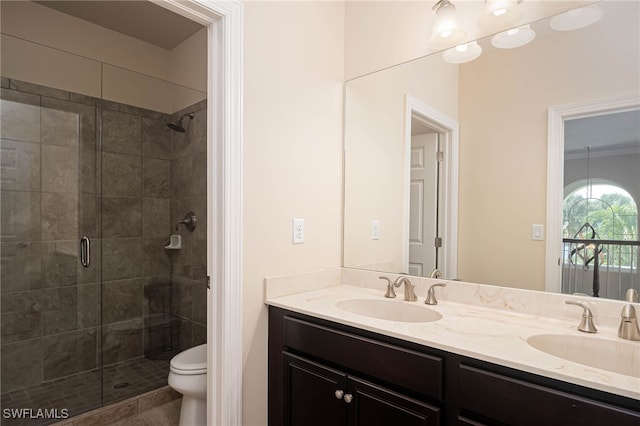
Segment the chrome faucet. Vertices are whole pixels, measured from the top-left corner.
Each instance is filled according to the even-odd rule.
[[[596,333],[597,329],[593,322],[593,316],[591,311],[586,303],[578,301],[566,300],[565,302],[566,304],[579,306],[583,308],[583,314],[582,319],[578,327],[578,330],[583,332],[590,333]]]
[[[395,288],[400,287],[403,283],[405,284],[404,293],[404,301],[416,301],[417,297],[414,290],[414,286],[406,276],[399,276],[395,281],[393,285]]]
[[[446,283],[437,283],[435,284],[434,284],[429,287],[427,297],[425,301],[425,304],[432,305],[436,305],[439,303],[438,302],[435,296],[435,292],[434,287],[446,287]]]

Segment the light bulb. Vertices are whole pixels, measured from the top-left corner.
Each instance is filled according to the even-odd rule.
[[[534,39],[536,35],[529,25],[525,25],[520,27],[507,30],[492,37],[491,42],[494,47],[502,49],[517,48],[526,45]]]
[[[481,27],[497,29],[504,28],[517,24],[522,18],[523,14],[518,5],[520,1],[516,0],[487,0],[483,14],[479,20],[478,23]]]
[[[437,15],[433,25],[430,41],[434,45],[439,46],[452,45],[461,41],[466,37],[466,32],[461,28],[457,18],[454,5],[447,0],[442,0],[433,7]]]
[[[474,60],[478,58],[482,53],[482,49],[475,40],[471,42],[464,44],[459,45],[453,48],[447,49],[443,54],[443,58],[446,62],[454,64],[459,64],[469,62]]]

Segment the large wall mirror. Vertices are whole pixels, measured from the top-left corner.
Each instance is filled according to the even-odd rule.
[[[496,48],[491,36],[477,40],[483,54],[468,63],[445,62],[442,51],[346,82],[345,147],[344,266],[388,272],[425,276],[442,274],[443,278],[511,287],[592,294],[594,263],[598,263],[601,278],[599,297],[619,298],[627,288],[640,289],[637,207],[640,203],[640,13],[640,3],[633,1],[598,2],[603,17],[589,26],[569,31],[553,30],[550,18],[530,23],[535,39],[519,48]],[[609,205],[626,203],[627,208],[611,207],[612,221],[620,232],[608,234],[593,213],[597,207],[585,199],[604,197]],[[619,247],[601,245],[597,250],[568,245],[562,239],[591,238],[591,228],[578,232],[586,222],[596,228],[597,239],[630,241]],[[582,196],[586,201],[572,213],[584,215],[571,219],[563,215],[562,202]],[[560,117],[561,137],[554,139],[550,116]],[[574,285],[565,287],[560,282],[570,266]],[[616,195],[603,196],[601,185],[615,187],[608,192],[623,194],[624,202]]]

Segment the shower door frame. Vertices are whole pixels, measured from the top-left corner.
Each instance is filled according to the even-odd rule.
[[[210,290],[207,295],[207,425],[242,425],[242,199],[242,36],[243,6],[238,0],[192,0],[187,2],[175,0],[150,0],[157,4],[207,27],[207,82],[207,220],[208,226],[207,245],[207,273],[210,280]]]

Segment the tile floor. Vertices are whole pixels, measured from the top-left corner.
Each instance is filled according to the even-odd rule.
[[[70,416],[76,416],[82,413],[156,389],[166,385],[169,369],[169,360],[149,360],[142,357],[103,367],[103,371],[97,369],[64,378],[43,383],[41,385],[2,394],[0,398],[1,409],[16,408],[48,409],[55,408],[60,409],[65,408],[69,410]],[[6,419],[3,415],[0,419],[0,425],[7,426],[37,426],[50,424],[54,421],[43,419]],[[105,386],[101,386],[101,375]]]

